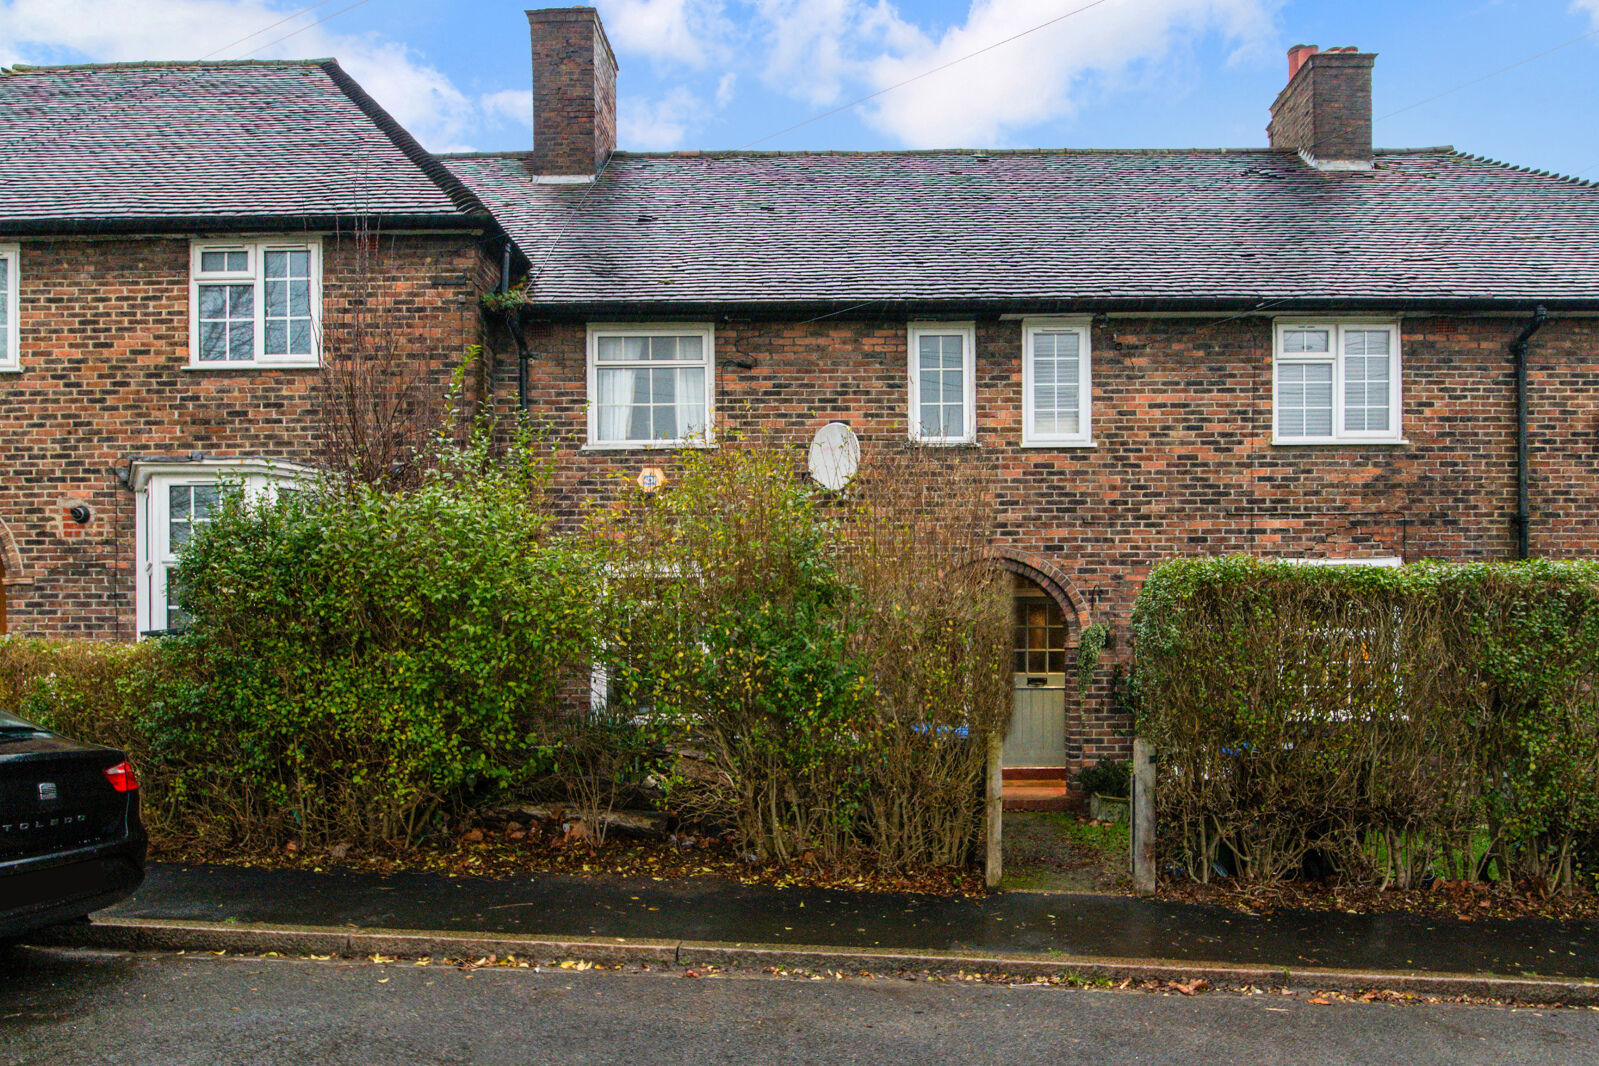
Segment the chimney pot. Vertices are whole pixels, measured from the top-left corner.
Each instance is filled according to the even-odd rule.
[[[1289,80],[1292,80],[1309,56],[1317,53],[1318,49],[1316,45],[1299,44],[1292,47],[1288,50]]]
[[[556,177],[593,177],[616,148],[616,79],[618,66],[597,11],[590,6],[527,10],[531,33],[534,107],[534,133],[533,168],[538,175]]]

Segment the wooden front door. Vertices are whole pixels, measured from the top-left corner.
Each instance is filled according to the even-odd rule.
[[[1015,599],[1014,701],[1012,722],[1003,747],[1002,762],[1003,767],[1063,767],[1065,763],[1067,632],[1065,620],[1057,602],[1018,578],[1018,593]]]

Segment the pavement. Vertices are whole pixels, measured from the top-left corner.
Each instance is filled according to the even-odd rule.
[[[0,1062],[40,1066],[82,1062],[209,1066],[245,1062],[267,1066],[368,1066],[372,1063],[646,1063],[657,1066],[855,1063],[1005,1064],[1009,1066],[1192,1066],[1198,1062],[1335,1066],[1388,1062],[1419,1066],[1534,1066],[1599,1062],[1599,1031],[1593,1012],[1432,1003],[1363,1002],[1277,994],[1164,996],[1090,989],[887,978],[805,980],[750,973],[702,975],[693,980],[681,969],[623,972],[420,966],[410,963],[29,949],[0,955]]]
[[[95,916],[93,926],[58,929],[39,938],[48,942],[123,948],[193,948],[451,956],[490,952],[616,959],[921,969],[999,968],[1012,973],[1075,972],[1104,978],[1207,976],[1216,983],[1304,983],[1325,988],[1387,987],[1531,1001],[1599,1002],[1599,923],[1289,912],[1252,916],[1220,908],[1110,895],[1002,891],[981,899],[740,885],[720,880],[544,875],[504,879],[156,864],[135,896]]]

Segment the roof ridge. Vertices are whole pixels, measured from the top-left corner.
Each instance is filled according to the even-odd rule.
[[[1584,178],[1577,175],[1564,174],[1559,172],[1518,165],[1474,153],[1456,152],[1457,156],[1464,160],[1482,163],[1508,170],[1540,177],[1546,177],[1557,181],[1585,187],[1599,187],[1599,178]]]
[[[413,163],[464,213],[492,216],[481,200],[429,152],[345,71],[335,59],[326,59],[318,64],[333,82],[379,129]]]
[[[333,60],[324,58],[304,59],[171,60],[128,61],[105,63],[42,64],[16,63],[7,68],[0,68],[0,72],[10,75],[15,74],[88,71],[215,67],[280,66],[318,66]]]

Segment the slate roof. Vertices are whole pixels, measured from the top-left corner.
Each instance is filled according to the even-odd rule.
[[[523,154],[445,156],[441,159],[480,197],[532,263],[534,301],[552,310],[645,305],[667,310],[768,304],[840,307],[872,300],[905,307],[1029,310],[1254,307],[1390,308],[1459,302],[1599,308],[1599,186],[1514,168],[1444,148],[1382,152],[1370,172],[1319,171],[1292,153],[1268,150],[616,154],[594,184],[536,184]]]
[[[125,64],[17,68],[0,74],[0,233],[66,230],[182,229],[194,225],[296,225],[361,215],[404,219],[410,226],[484,224],[482,206],[332,60]]]

